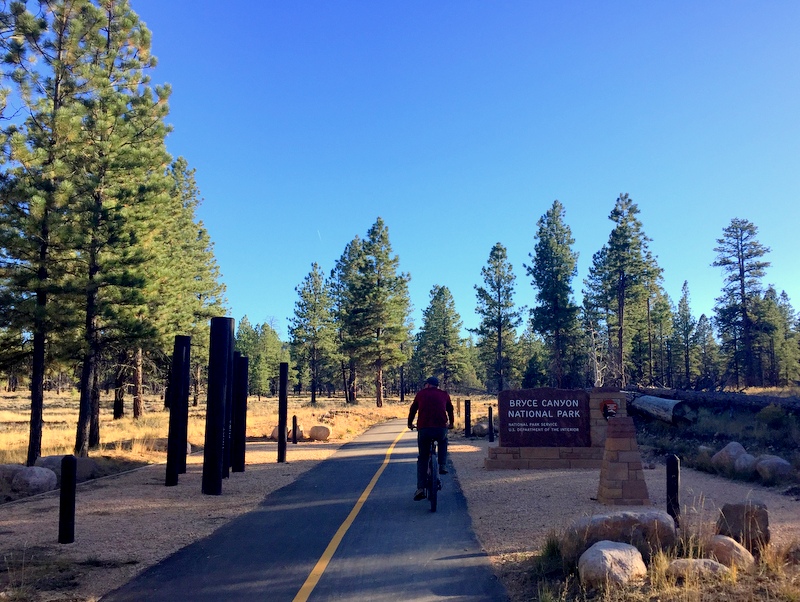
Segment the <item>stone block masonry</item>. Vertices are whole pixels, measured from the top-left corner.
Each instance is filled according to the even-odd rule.
[[[636,440],[635,426],[632,418],[619,416],[609,419],[607,429],[598,490],[598,501],[610,505],[650,505],[649,495],[644,477],[641,457]]]

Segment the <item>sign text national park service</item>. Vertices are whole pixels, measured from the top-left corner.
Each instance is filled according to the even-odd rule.
[[[500,422],[500,446],[505,447],[587,447],[591,446],[589,394],[585,391],[542,388],[539,389],[509,390],[499,392],[498,403],[498,410]]]

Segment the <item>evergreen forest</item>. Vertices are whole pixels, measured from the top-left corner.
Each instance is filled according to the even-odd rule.
[[[141,416],[143,394],[163,394],[175,335],[191,335],[193,404],[203,401],[210,317],[227,314],[225,289],[208,232],[196,214],[202,198],[189,162],[167,152],[170,86],[151,83],[157,59],[150,53],[150,33],[126,0],[0,1],[0,51],[3,57],[0,114],[0,365],[6,389],[31,391],[29,465],[40,455],[45,391],[77,390],[81,398],[74,453],[84,455],[100,444],[100,395],[113,392],[113,416]],[[523,265],[529,282],[516,283],[512,263],[501,241],[489,249],[485,266],[475,266],[475,311],[480,323],[466,335],[451,292],[444,284],[433,287],[420,324],[411,323],[410,274],[402,270],[381,217],[362,236],[355,236],[326,270],[316,262],[294,290],[296,301],[286,341],[281,341],[276,323],[252,324],[246,316],[237,325],[236,348],[250,359],[250,395],[275,395],[280,362],[289,362],[293,391],[311,397],[338,395],[351,404],[368,397],[380,406],[388,395],[402,399],[428,376],[437,375],[446,389],[464,393],[535,387],[647,386],[707,390],[795,385],[800,371],[800,326],[787,294],[763,283],[770,250],[759,242],[756,224],[736,218],[720,234],[713,252],[724,283],[712,316],[693,316],[688,282],[675,300],[664,290],[662,273],[632,198],[622,193],[611,208],[608,240],[593,256],[585,281],[575,282],[577,258],[565,208],[558,200],[537,220],[533,247]],[[522,308],[514,299],[518,286],[533,286],[536,305]],[[290,283],[284,283],[284,295],[293,295]]]

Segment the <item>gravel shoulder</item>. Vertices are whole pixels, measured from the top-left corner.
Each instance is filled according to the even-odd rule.
[[[70,577],[46,587],[39,600],[95,600],[182,547],[204,537],[228,521],[256,507],[271,492],[279,489],[334,453],[342,443],[305,443],[288,448],[288,463],[276,464],[277,446],[271,442],[249,442],[247,470],[223,481],[223,496],[201,495],[202,454],[188,457],[187,470],[176,487],[164,487],[165,465],[156,465],[79,485],[75,544],[57,545],[58,491],[0,506],[0,552],[14,568],[7,571],[11,585],[19,589],[36,577],[33,567],[45,563],[64,567]],[[538,551],[550,532],[563,529],[580,516],[601,513],[611,509],[595,501],[600,471],[591,470],[486,471],[483,466],[489,442],[481,440],[467,440],[456,435],[451,437],[450,456],[466,498],[475,532],[500,576],[505,562],[521,553]],[[768,504],[773,541],[779,544],[800,540],[800,502],[762,486],[735,482],[685,469],[681,474],[683,514],[711,523],[723,502],[756,499]],[[666,473],[662,465],[644,472],[652,503],[657,508],[666,508]]]

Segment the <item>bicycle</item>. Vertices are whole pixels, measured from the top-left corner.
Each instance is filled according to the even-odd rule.
[[[434,438],[430,443],[429,455],[426,478],[425,494],[430,504],[432,512],[436,512],[438,501],[438,492],[442,487],[442,483],[440,477],[438,457],[438,447],[437,442]],[[415,430],[417,425],[413,425],[411,430]]]
[[[426,494],[431,506],[431,512],[437,512],[438,492],[442,487],[442,483],[439,474],[438,452],[436,440],[432,440],[430,448],[426,484]]]

